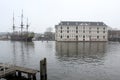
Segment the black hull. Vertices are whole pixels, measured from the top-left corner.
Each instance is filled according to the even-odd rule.
[[[34,37],[19,37],[11,36],[11,41],[21,41],[32,42],[32,38]]]

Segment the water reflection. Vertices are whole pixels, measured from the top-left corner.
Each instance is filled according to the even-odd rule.
[[[13,56],[12,61],[13,59],[13,64],[15,65],[19,65],[24,66],[27,62],[28,64],[28,62],[30,59],[30,54],[33,54],[34,52],[34,43],[32,42],[18,42],[14,41],[13,43],[12,41],[12,47],[13,51],[12,49]]]
[[[64,60],[69,60],[71,61],[72,59],[77,60],[75,59],[79,60],[77,59],[82,59],[82,61],[89,62],[89,63],[91,62],[95,62],[99,61],[98,62],[102,59],[104,58],[104,56],[106,49],[106,43],[104,42],[84,42],[86,43],[82,42],[77,42],[79,43],[75,42],[56,42],[56,54],[60,60],[66,61]]]
[[[13,58],[14,56],[13,61],[13,65],[17,64],[16,63],[16,45],[14,41],[12,45],[13,49],[12,47],[13,51]]]

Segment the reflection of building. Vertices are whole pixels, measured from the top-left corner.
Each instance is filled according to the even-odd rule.
[[[89,57],[94,58],[102,58],[104,56],[106,49],[106,43],[104,42],[85,42],[87,43],[79,42],[80,43],[72,42],[56,42],[56,55],[60,57],[65,57],[63,56],[68,57],[76,57],[89,58]]]
[[[61,22],[57,25],[55,26],[56,32],[56,33],[55,37],[56,41],[107,41],[107,25],[102,22],[76,22],[68,21],[64,21],[62,22]]]

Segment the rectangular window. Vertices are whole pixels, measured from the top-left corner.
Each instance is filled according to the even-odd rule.
[[[62,40],[62,35],[61,38]]]
[[[99,30],[99,28],[96,29]]]
[[[69,27],[66,28],[69,29]]]
[[[62,25],[61,28],[62,30]]]
[[[85,38],[85,36],[82,37]]]
[[[75,28],[78,29],[78,27]]]
[[[66,37],[69,38],[69,36]]]
[[[105,36],[103,36],[103,39],[105,39]]]
[[[99,39],[99,36],[97,36],[97,39]]]
[[[83,26],[83,29],[85,29],[85,26]]]

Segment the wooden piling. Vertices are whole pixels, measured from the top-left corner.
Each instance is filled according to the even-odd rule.
[[[20,71],[18,71],[18,76],[21,77],[22,75]]]
[[[13,76],[17,77],[16,76],[16,72],[12,74],[14,75]]]
[[[31,80],[31,74],[28,74],[28,80]]]
[[[33,80],[36,80],[36,77],[34,73],[33,78]]]
[[[47,62],[45,57],[44,59],[40,61],[40,80],[47,80]]]

